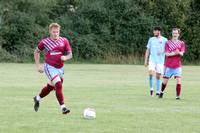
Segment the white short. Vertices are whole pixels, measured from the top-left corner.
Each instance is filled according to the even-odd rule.
[[[149,62],[149,70],[153,71],[157,73],[163,74],[164,72],[164,65],[162,64],[158,64],[154,62]]]

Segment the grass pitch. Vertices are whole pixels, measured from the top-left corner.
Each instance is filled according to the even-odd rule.
[[[0,86],[0,132],[3,133],[83,133],[165,133],[200,133],[200,66],[185,66],[183,69],[183,83],[182,100],[178,101],[175,100],[175,81],[171,79],[162,100],[155,97],[150,97],[149,94],[146,69],[142,66],[132,65],[103,65],[69,64],[65,64],[65,72],[63,90],[64,88],[65,101],[66,105],[71,109],[71,113],[67,116],[61,114],[54,92],[53,92],[42,100],[41,105],[37,113],[33,111],[33,96],[35,96],[46,83],[46,78],[43,74],[39,74],[36,70],[34,64],[0,64],[0,73],[1,77]],[[95,108],[98,117],[94,120],[87,120],[83,119],[82,114],[83,110],[88,107]]]

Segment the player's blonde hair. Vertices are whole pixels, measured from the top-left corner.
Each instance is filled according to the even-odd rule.
[[[59,28],[60,30],[61,26],[57,23],[51,23],[49,26],[49,31],[54,27]]]

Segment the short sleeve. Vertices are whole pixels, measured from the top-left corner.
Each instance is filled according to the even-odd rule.
[[[43,51],[45,47],[44,48],[44,44],[42,40],[41,40],[38,45],[38,49],[41,51]]]
[[[168,42],[166,42],[165,45],[165,53],[169,53],[170,52]]]
[[[65,38],[64,41],[65,45],[65,49],[67,53],[71,53],[72,51],[69,41]]]
[[[181,44],[181,51],[180,49],[181,52],[185,52],[185,43],[183,41]]]
[[[147,48],[150,49],[151,47],[151,39],[149,39],[147,44]]]

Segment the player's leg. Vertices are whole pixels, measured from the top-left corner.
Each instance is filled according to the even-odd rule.
[[[162,73],[156,73],[156,95],[158,96],[160,92],[160,84],[161,80],[160,82],[161,74]]]
[[[59,75],[56,75],[52,81],[52,82],[55,86],[55,91],[57,99],[61,107],[64,103],[64,97],[62,91],[62,86],[61,77],[60,79]]]
[[[49,94],[54,88],[55,87],[49,84],[46,84],[48,85],[44,86],[39,94],[40,95],[35,96],[34,99],[35,105],[34,106],[34,110],[37,112],[39,108],[39,103],[41,100],[43,98]]]
[[[59,75],[57,75],[52,81],[53,84],[55,84],[55,89],[56,97],[61,108],[63,114],[66,114],[70,112],[70,110],[66,108],[65,104],[64,103],[64,97],[62,89],[62,83],[61,79]]]
[[[157,64],[156,67],[156,95],[158,96],[160,92],[161,78],[162,73],[163,75],[164,65],[162,64]]]
[[[154,92],[153,85],[153,74],[154,72],[150,70],[149,73],[149,78],[148,76],[150,90],[150,96],[153,96],[153,90]]]
[[[169,78],[164,77],[163,80],[160,91],[159,98],[163,98],[164,91],[167,85]]]
[[[165,68],[164,71],[163,79],[160,91],[159,98],[162,98],[164,93],[164,91],[166,87],[170,77],[171,77],[172,73],[171,69],[169,68]]]
[[[53,85],[51,81],[52,79],[56,74],[56,73],[51,66],[50,66],[46,64],[45,65],[44,67],[46,68],[44,68],[46,76],[47,76],[48,80],[47,86],[43,88],[44,89],[40,92],[39,96],[42,98],[48,95],[51,91],[55,89],[54,84]]]
[[[53,89],[54,91],[54,86],[49,84],[48,82],[47,84],[41,91],[39,95],[40,98],[43,98],[49,94]]]
[[[59,69],[56,69],[56,71],[57,75],[54,77],[57,77],[53,79],[52,82],[55,86],[55,90],[57,99],[61,107],[61,108],[65,106],[64,103],[64,97],[62,89],[63,80],[64,70],[63,68]]]
[[[39,103],[41,100],[43,98],[49,94],[54,88],[54,85],[51,84],[51,82],[48,82],[46,86],[43,87],[38,95],[34,97],[34,110],[37,112],[39,108]],[[51,79],[51,75],[53,74],[49,74],[51,73],[47,71],[51,71],[51,68],[47,67],[49,66],[45,64],[44,67],[45,73],[49,80]]]
[[[180,100],[181,88],[181,80],[182,68],[178,68],[173,71],[175,71],[175,75],[174,73],[176,80],[176,99],[179,100]]]
[[[176,89],[176,99],[179,100],[180,99],[181,89],[181,79],[182,78],[178,77],[175,79],[177,80]]]
[[[155,73],[155,67],[156,67],[154,62],[149,62],[149,72],[148,70],[149,75],[148,78],[150,90],[150,96],[153,96],[153,90],[154,92],[153,85],[153,76]]]
[[[63,114],[66,114],[70,112],[70,110],[66,108],[65,104],[64,103],[64,98],[62,86],[64,78],[63,80],[64,70],[64,68],[63,67],[59,69],[57,69],[57,77],[52,80],[52,82],[55,86],[55,90],[57,99],[59,103]]]

